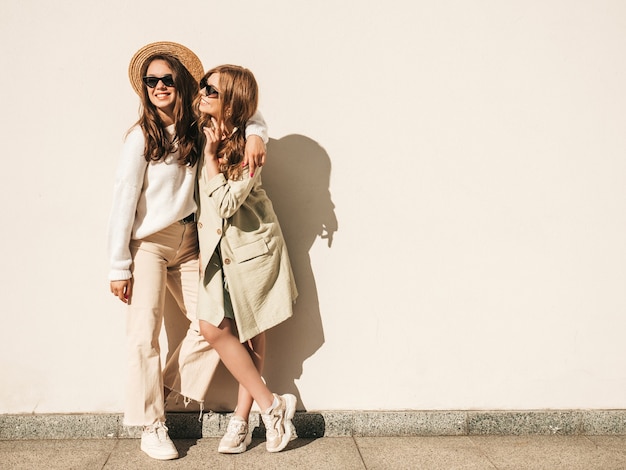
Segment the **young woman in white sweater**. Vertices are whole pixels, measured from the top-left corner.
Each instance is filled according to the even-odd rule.
[[[141,100],[140,118],[127,134],[116,175],[108,237],[111,265],[109,277],[111,292],[127,305],[127,337],[128,359],[127,386],[124,425],[143,426],[141,449],[153,458],[163,460],[178,458],[178,453],[167,432],[164,404],[166,389],[174,390],[187,398],[202,402],[219,359],[215,351],[202,337],[195,317],[199,277],[195,190],[197,169],[200,156],[200,136],[193,104],[199,90],[198,81],[203,75],[203,67],[197,56],[183,45],[169,42],[157,42],[143,47],[132,58],[129,69],[131,83]],[[187,334],[166,365],[165,391],[159,343],[159,337],[164,317],[172,314],[170,321],[184,322]],[[249,122],[246,150],[250,167],[263,164],[267,134],[264,121],[259,114]],[[182,313],[165,311],[166,290],[170,293]]]

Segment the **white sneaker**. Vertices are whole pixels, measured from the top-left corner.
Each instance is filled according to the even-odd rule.
[[[248,423],[242,418],[238,416],[233,416],[229,421],[225,435],[222,438],[218,447],[218,452],[233,454],[245,452],[252,439],[251,435],[248,431]]]
[[[294,426],[291,421],[295,414],[296,400],[295,396],[290,394],[286,394],[281,396],[274,395],[278,401],[278,405],[271,409],[266,413],[261,414],[262,419],[266,428],[266,448],[268,452],[278,452],[284,449],[290,441],[297,437]]]
[[[176,448],[168,435],[168,429],[161,421],[153,425],[144,427],[141,438],[141,450],[153,459],[162,460],[169,460],[178,458],[178,453]]]

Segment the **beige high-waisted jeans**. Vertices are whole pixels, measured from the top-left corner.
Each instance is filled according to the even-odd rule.
[[[202,403],[219,362],[219,356],[200,334],[196,317],[197,292],[199,279],[197,234],[195,222],[184,224],[176,222],[163,230],[142,240],[131,241],[133,288],[127,312],[127,338],[128,360],[127,391],[124,424],[131,426],[149,425],[165,421],[163,385],[187,398]],[[170,355],[162,376],[161,357],[159,337],[164,319],[169,325],[176,324],[188,331],[174,352]],[[181,311],[170,312],[165,310],[166,289]]]

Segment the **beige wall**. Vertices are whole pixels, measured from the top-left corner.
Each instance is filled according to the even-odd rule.
[[[432,1],[249,1],[38,1],[2,0],[0,7],[2,183],[0,189],[2,218],[0,348],[0,413],[117,412],[123,408],[124,311],[108,292],[105,234],[114,173],[124,131],[136,120],[138,103],[126,78],[127,62],[138,47],[155,40],[178,40],[196,51],[207,67],[229,61],[253,69],[262,89],[261,107],[270,126],[270,155],[264,178],[285,229],[302,295],[295,318],[272,333],[267,379],[274,389],[295,391],[308,409],[482,409],[625,408],[626,238],[626,3],[618,0]],[[334,232],[332,242],[319,236],[324,227]]]

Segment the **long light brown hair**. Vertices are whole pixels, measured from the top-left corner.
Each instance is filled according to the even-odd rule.
[[[143,90],[141,96],[140,117],[135,125],[139,125],[143,131],[145,138],[144,154],[146,161],[159,161],[178,148],[179,152],[178,162],[182,165],[194,166],[199,159],[200,132],[197,126],[197,117],[195,113],[193,104],[199,90],[198,84],[191,74],[176,58],[166,55],[155,55],[145,62],[141,71],[141,77],[145,76],[151,62],[158,59],[167,62],[171,69],[176,91],[176,98],[174,106],[175,135],[173,141],[169,136],[155,106],[150,101],[146,85],[143,85]]]
[[[258,86],[255,78],[251,71],[243,67],[234,65],[222,65],[209,70],[204,77],[205,82],[213,73],[219,73],[219,97],[221,105],[221,114],[226,123],[237,128],[235,132],[221,142],[218,148],[217,155],[220,160],[220,171],[229,179],[237,180],[241,178],[242,172],[241,164],[245,150],[245,129],[248,121],[256,111],[258,103]],[[211,116],[202,113],[199,118],[200,129],[209,125]]]

